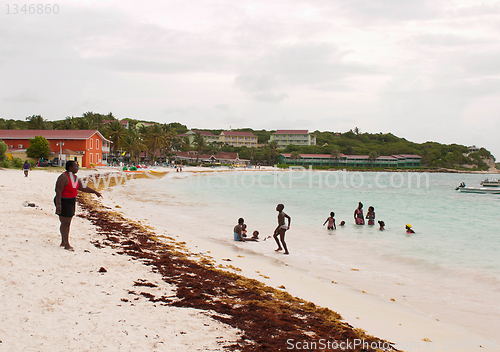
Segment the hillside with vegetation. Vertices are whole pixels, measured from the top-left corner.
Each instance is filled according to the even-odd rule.
[[[129,122],[128,130],[111,113],[105,114],[86,112],[80,117],[68,117],[55,121],[48,121],[39,115],[32,115],[23,120],[8,120],[0,119],[0,129],[97,129],[107,138],[112,141],[112,153],[117,155],[125,151],[134,162],[142,152],[152,156],[148,160],[162,157],[171,158],[174,151],[197,150],[201,153],[238,152],[241,159],[250,159],[252,163],[275,164],[279,153],[310,154],[328,154],[335,157],[341,154],[352,155],[367,155],[373,158],[384,155],[405,154],[416,154],[422,156],[422,167],[433,169],[442,168],[464,170],[489,170],[488,165],[484,162],[494,163],[494,158],[488,150],[482,148],[477,152],[471,154],[466,146],[455,144],[446,145],[437,142],[415,143],[389,133],[361,133],[358,128],[345,132],[314,131],[317,146],[304,146],[290,145],[280,150],[275,142],[269,142],[269,138],[274,131],[254,130],[250,128],[234,129],[234,131],[253,132],[258,138],[259,147],[236,147],[218,143],[206,144],[200,136],[195,136],[195,146],[189,146],[188,140],[178,136],[188,131],[188,127],[178,122],[162,124],[146,120],[123,119]],[[199,129],[218,135],[223,131],[220,129]],[[162,151],[155,154],[153,150]]]

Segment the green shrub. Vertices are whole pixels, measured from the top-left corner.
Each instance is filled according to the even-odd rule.
[[[23,167],[24,161],[20,158],[16,158],[18,157],[14,158],[13,157],[12,163],[12,167],[15,168],[21,169]]]
[[[9,160],[7,159],[5,159],[0,162],[0,167],[5,168],[10,168],[11,166],[11,164]]]

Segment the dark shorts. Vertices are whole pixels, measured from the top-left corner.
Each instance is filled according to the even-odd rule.
[[[57,214],[57,215],[65,217],[73,217],[75,213],[76,202],[76,198],[61,198],[61,214]],[[54,197],[54,204],[56,204],[56,201]]]

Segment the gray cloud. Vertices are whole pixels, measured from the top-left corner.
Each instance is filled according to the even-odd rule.
[[[25,89],[23,89],[20,93],[1,99],[6,102],[21,103],[21,104],[28,103],[42,103],[46,102],[46,99],[42,99],[37,92],[36,92],[29,88]]]
[[[425,0],[404,1],[396,0],[372,0],[370,1],[358,0],[337,2],[342,10],[352,19],[357,19],[369,22],[381,22],[389,20],[394,21],[404,21],[413,20],[432,19],[438,17],[442,12],[442,6],[439,1]]]
[[[289,97],[288,94],[284,93],[279,94],[267,93],[258,93],[260,94],[256,94],[252,95],[253,98],[258,101],[272,103],[278,103]]]
[[[427,34],[423,34],[411,37],[405,42],[407,43],[416,46],[424,45],[430,47],[438,49],[448,49],[451,47],[469,47],[473,45],[478,45],[488,43],[493,43],[492,39],[482,38],[477,38],[462,36],[451,34],[433,34],[429,33]]]
[[[240,75],[235,78],[235,86],[239,87],[242,91],[251,93],[256,92],[271,90],[277,88],[278,84],[276,76],[272,74],[260,73],[262,74],[244,74]]]
[[[225,111],[229,110],[229,105],[227,104],[218,104],[214,106],[214,108],[220,110]]]

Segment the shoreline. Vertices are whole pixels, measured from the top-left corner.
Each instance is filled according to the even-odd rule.
[[[273,351],[287,350],[287,341],[293,340],[305,344],[311,344],[315,341],[326,340],[342,342],[360,340],[387,351],[395,350],[392,343],[366,334],[363,330],[354,328],[335,312],[327,308],[318,307],[314,303],[292,296],[285,291],[270,287],[259,281],[239,275],[238,270],[233,264],[219,265],[208,255],[199,255],[188,251],[185,242],[180,242],[169,236],[159,235],[143,225],[104,210],[95,203],[84,199],[79,201],[88,214],[88,219],[100,228],[99,233],[108,236],[95,246],[117,246],[124,249],[120,252],[141,260],[146,265],[153,267],[153,271],[161,273],[165,281],[177,286],[176,299],[145,294],[149,300],[179,307],[188,307],[217,312],[212,317],[242,331],[241,339],[231,346],[228,350],[252,351],[272,348]],[[129,229],[123,237],[114,230],[124,226]],[[121,236],[128,240],[119,242]],[[228,262],[233,260],[225,258]]]
[[[313,307],[323,306],[332,310],[326,311],[329,316],[333,310],[338,312],[343,316],[348,327],[352,328],[350,324],[356,325],[355,331],[360,328],[367,330],[367,334],[374,334],[388,340],[391,335],[397,338],[389,340],[397,343],[406,341],[420,344],[420,349],[425,349],[428,343],[425,339],[433,340],[433,349],[440,350],[450,349],[449,345],[443,345],[439,343],[440,339],[465,339],[475,337],[477,335],[467,333],[459,328],[439,322],[406,308],[385,302],[373,296],[361,294],[341,285],[337,285],[312,278],[309,274],[287,266],[283,263],[269,258],[262,261],[262,257],[253,254],[249,251],[243,251],[236,246],[222,246],[217,243],[201,239],[171,224],[165,225],[165,228],[161,228],[152,223],[149,219],[139,218],[139,222],[134,220],[134,211],[127,216],[127,204],[117,204],[120,208],[112,206],[110,197],[100,204],[105,207],[102,211],[112,215],[117,212],[122,213],[125,218],[122,228],[128,229],[138,225],[144,231],[154,231],[154,238],[165,240],[165,245],[175,246],[174,252],[179,252],[180,259],[184,260],[182,255],[207,263],[214,261],[213,266],[224,266],[223,270],[230,273],[222,276],[224,279],[231,278],[235,280],[242,280],[252,284],[253,289],[265,292],[264,297],[277,294],[289,298],[293,296],[303,297],[304,301],[297,301],[299,306],[307,305],[307,301],[314,302]],[[28,226],[34,233],[34,240],[41,236],[43,240],[43,250],[48,252],[51,257],[45,260],[58,260],[63,257],[62,263],[67,263],[72,270],[84,272],[86,268],[71,267],[71,261],[89,255],[88,250],[93,255],[104,254],[104,259],[92,261],[92,277],[83,279],[90,281],[94,275],[101,280],[95,284],[102,285],[102,279],[110,275],[98,273],[99,267],[98,263],[107,258],[113,258],[121,262],[115,270],[107,264],[105,266],[111,274],[120,274],[120,266],[129,263],[135,267],[139,266],[148,272],[156,266],[146,264],[147,258],[137,259],[144,255],[151,255],[142,243],[140,239],[134,240],[130,238],[120,238],[114,234],[102,234],[81,217],[76,217],[72,229],[71,239],[77,246],[77,253],[69,253],[58,248],[59,236],[57,232],[58,219],[53,213],[51,198],[46,200],[47,196],[53,196],[53,183],[32,186],[31,191],[39,190],[35,199],[23,199],[18,197],[14,199],[31,200],[47,209],[41,214],[42,218],[38,219],[22,218],[23,227]],[[173,315],[169,310],[161,314],[158,310],[171,309],[170,303],[179,292],[183,298],[189,297],[200,304],[206,304],[206,292],[199,293],[201,298],[196,298],[196,281],[187,281],[191,286],[186,285],[175,288],[174,284],[167,282],[167,287],[161,287],[160,283],[166,284],[164,279],[158,277],[159,273],[154,270],[149,275],[142,270],[143,274],[135,274],[136,280],[127,279],[127,283],[120,283],[123,292],[128,291],[134,291],[126,294],[120,293],[121,297],[112,295],[118,303],[132,310],[141,304],[147,308],[148,317],[154,320],[157,314]],[[220,336],[226,336],[223,340],[229,346],[244,342],[249,350],[253,350],[254,345],[247,344],[250,340],[241,339],[247,335],[244,331],[227,324],[228,320],[233,319],[225,315],[231,313],[231,308],[217,317],[205,317],[207,313],[211,315],[210,310],[194,310],[200,314],[204,314],[204,318],[212,320],[204,323],[209,325],[208,329],[213,330],[217,336],[213,335],[202,336],[202,340],[209,340],[215,344],[211,346],[222,346],[216,343],[219,339],[215,337]],[[196,330],[183,330],[178,327],[179,321],[171,327],[176,331],[183,331],[188,333],[177,336],[170,336],[169,344],[178,341],[178,348],[168,348],[164,350],[191,350],[196,346],[202,346],[204,342],[197,341],[198,345],[181,344],[187,342],[186,335],[192,338]],[[23,336],[14,329],[8,329],[6,325],[2,324],[0,331],[3,342],[0,346],[8,347],[8,341],[5,337],[8,331],[15,337]],[[331,330],[321,330],[322,323],[317,326],[319,332],[312,336],[322,336],[328,339],[332,339]],[[36,176],[40,171],[36,171],[33,176],[33,180],[27,179],[11,181],[10,185],[20,184],[23,188],[25,183],[32,181],[37,183]],[[238,295],[243,288],[235,288],[234,292],[229,299],[238,301],[235,307],[239,308],[242,298]],[[24,209],[9,212],[18,217],[38,211],[37,209]],[[239,322],[235,321],[231,324],[244,327],[249,326],[254,318],[258,320],[259,316],[251,315],[253,318]],[[61,319],[60,312],[56,309],[52,311],[47,311],[41,315],[44,319],[48,318],[47,313],[51,317]],[[19,287],[15,290],[12,282],[7,282],[6,287],[10,287],[7,298],[14,298],[18,291]],[[37,281],[39,286],[45,284],[44,278],[37,278],[34,272],[29,279]],[[25,249],[22,245],[15,249],[14,254],[24,258],[23,253]],[[10,250],[4,254],[4,261],[11,262],[12,245]],[[266,285],[270,285],[273,289],[262,288],[261,284],[251,280],[255,279],[263,282],[264,277]],[[192,275],[187,275],[184,270],[176,271],[176,276],[184,276],[187,280]],[[4,307],[6,312],[13,314],[19,314],[15,308]],[[28,196],[30,188],[15,190],[19,193]],[[243,291],[247,297],[259,297],[255,301],[261,301],[260,296],[252,296],[254,292]],[[69,291],[79,288],[81,284],[73,282]],[[103,248],[97,249],[96,241],[107,243]],[[20,234],[15,225],[7,228],[12,230],[14,234]],[[91,342],[80,337],[79,343],[88,344],[92,346]],[[165,327],[148,328],[152,330],[157,329],[160,336]],[[90,233],[94,245],[89,241],[83,233]],[[147,247],[154,242],[160,246],[160,242],[145,240]],[[105,321],[110,319],[109,315],[104,314],[99,317]],[[104,346],[106,339],[100,338],[98,346]],[[38,229],[36,224],[40,223],[40,219],[42,223],[50,222]],[[15,272],[7,268],[8,273],[3,276],[10,275],[14,276]],[[6,200],[12,200],[15,194],[7,194]],[[305,338],[311,341],[311,335],[300,335],[300,338]],[[168,345],[157,344],[156,348],[160,350]],[[137,317],[130,320],[128,324],[134,325],[134,319],[142,320]],[[286,322],[290,315],[284,315],[280,316]],[[109,338],[119,339],[118,329],[114,336]],[[266,336],[268,330],[264,329],[259,334]],[[287,345],[281,340],[281,346],[284,351]],[[302,330],[308,332],[308,328],[310,324],[306,324]],[[33,268],[40,263],[30,261]],[[280,310],[289,309],[288,305],[284,308],[278,304]],[[22,277],[17,274],[17,278],[17,286]],[[58,175],[51,173],[54,182]],[[234,274],[242,275],[248,279],[242,279]],[[127,341],[130,345],[133,343],[130,336]],[[161,291],[154,287],[150,284],[160,286]],[[141,341],[145,343],[150,343],[143,337]],[[287,325],[274,322],[279,326],[283,327]],[[50,343],[49,335],[44,343]],[[271,342],[262,341],[263,346]],[[192,286],[192,292],[185,289]],[[37,332],[37,336],[43,335],[43,332]],[[126,259],[130,254],[134,259]],[[223,334],[217,329],[225,329]],[[93,331],[98,337],[100,332]],[[17,176],[12,172],[7,172],[13,176]],[[252,306],[255,310],[261,306]],[[29,316],[34,313],[22,313]],[[307,318],[313,321],[319,318]],[[341,325],[342,329],[346,329],[346,325]],[[187,264],[181,261],[182,267]],[[236,319],[240,315],[236,315],[232,318]],[[294,322],[294,324],[303,320],[302,319]],[[3,178],[1,184],[6,183]],[[285,289],[278,289],[282,285]],[[164,336],[161,341],[166,341]],[[4,212],[8,209],[4,206]],[[121,256],[118,252],[124,252]],[[122,300],[122,298],[128,300],[128,302]],[[64,336],[58,340],[64,340]],[[22,172],[18,171],[19,177]],[[114,290],[119,291],[117,286]],[[187,308],[176,308],[183,310]],[[251,311],[244,314],[251,314]],[[68,299],[64,294],[64,299]],[[77,309],[87,309],[81,307]],[[398,344],[397,348],[402,348]],[[139,206],[130,204],[130,206]]]
[[[200,233],[186,225],[198,220],[194,217],[185,217],[182,212],[174,215],[175,221],[160,214],[148,213],[154,208],[146,207],[147,203],[125,201],[125,197],[130,198],[130,194],[119,198],[119,190],[113,195],[114,189],[107,198],[110,207],[114,204],[120,204],[120,212],[130,217],[146,221],[160,233],[164,232],[186,243],[192,253],[207,253],[217,259],[218,264],[226,264],[224,259],[231,259],[231,265],[236,266],[244,276],[262,281],[276,288],[282,286],[291,294],[339,312],[348,322],[364,329],[370,333],[397,343],[406,341],[423,343],[424,339],[439,341],[466,339],[482,339],[479,335],[460,327],[436,321],[436,319],[395,303],[383,301],[379,297],[360,293],[346,286],[337,285],[311,277],[312,273],[308,273],[292,268],[278,259],[263,257],[252,252],[251,248],[245,249],[237,245],[224,243],[208,239]],[[383,318],[383,327],[379,322],[381,317],[386,314],[391,318]],[[181,204],[177,200],[173,200],[175,208]],[[443,344],[442,349],[449,349],[449,345]],[[295,282],[298,276],[303,281]],[[351,300],[357,301],[352,305]]]

